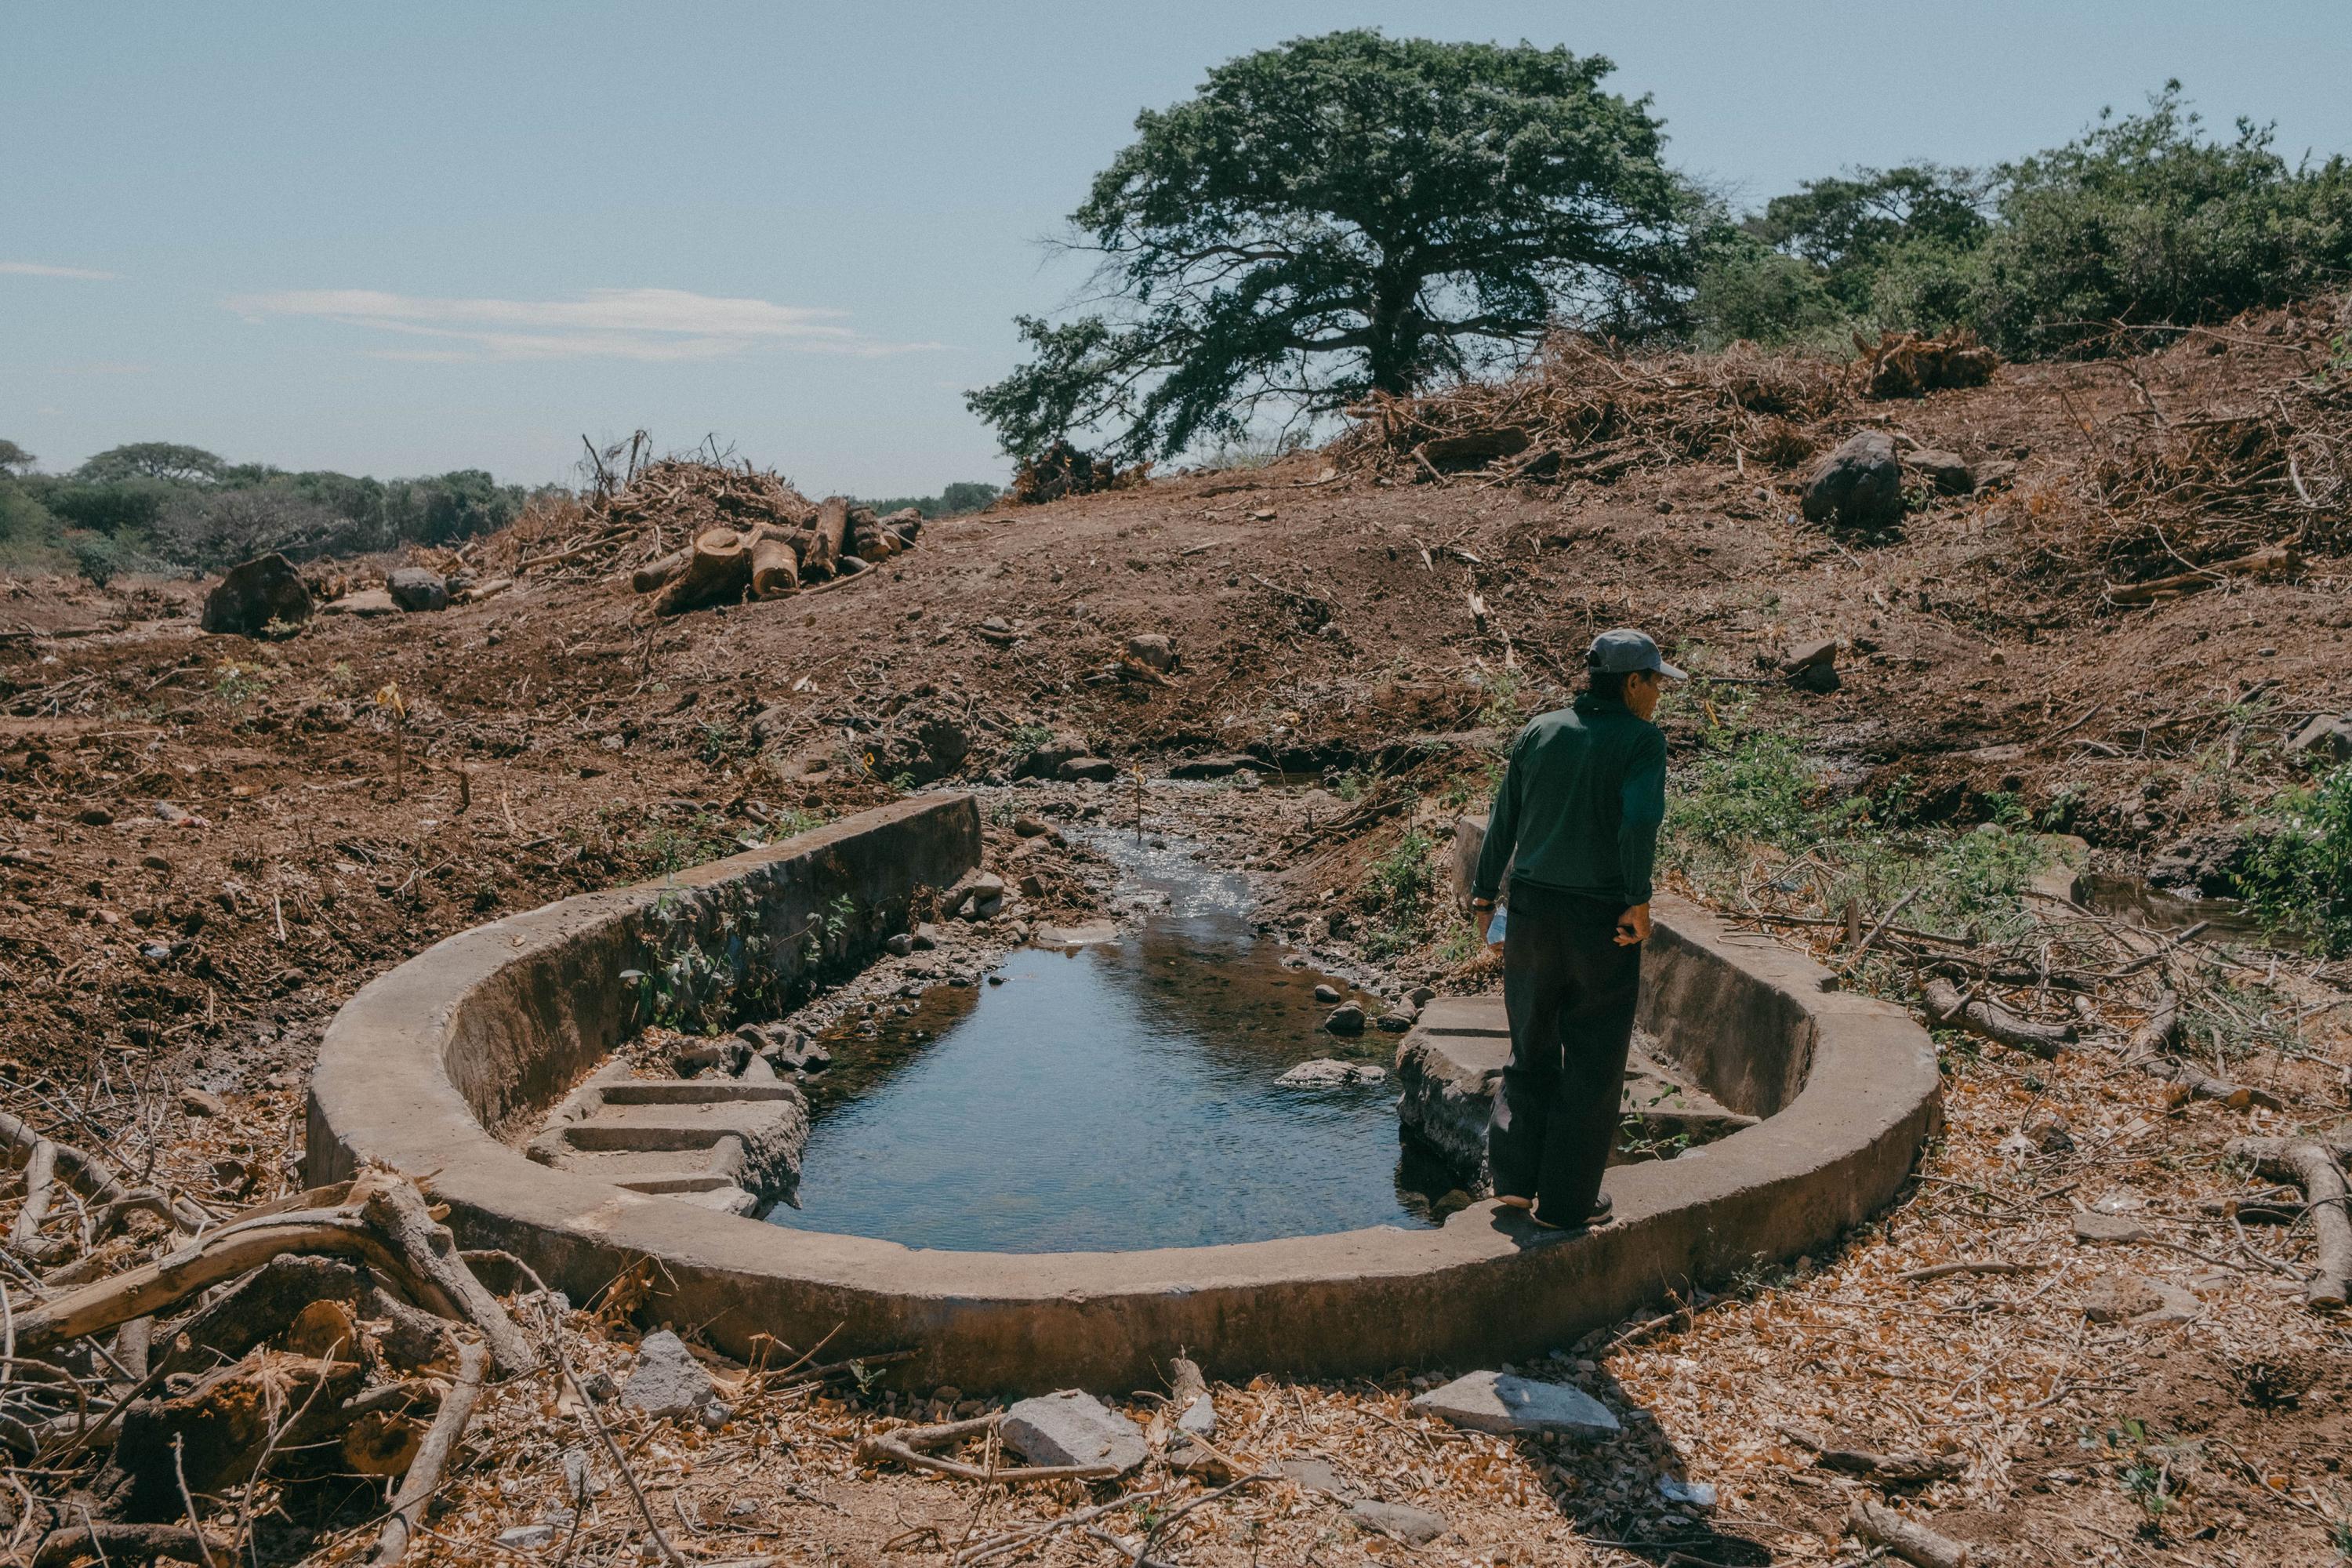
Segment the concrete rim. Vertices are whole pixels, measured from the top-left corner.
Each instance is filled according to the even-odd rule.
[[[803,1344],[842,1324],[833,1348],[849,1355],[919,1343],[923,1353],[899,1369],[909,1387],[952,1380],[969,1390],[1126,1385],[1187,1344],[1218,1376],[1274,1370],[1328,1376],[1528,1353],[1559,1344],[1675,1287],[1820,1247],[1890,1200],[1938,1119],[1940,1078],[1928,1036],[1899,1007],[1825,989],[1826,971],[1769,940],[1736,932],[1687,901],[1661,895],[1654,906],[1664,972],[1706,981],[1694,1000],[1734,987],[1801,1029],[1811,1070],[1779,1114],[1677,1160],[1612,1169],[1617,1223],[1591,1236],[1530,1233],[1482,1202],[1433,1230],[1370,1229],[1221,1246],[1119,1253],[939,1252],[715,1214],[533,1163],[489,1131],[525,1111],[478,1083],[458,1088],[487,1037],[508,1048],[600,1055],[623,1031],[615,1005],[592,1003],[551,1020],[515,1012],[516,973],[582,944],[610,952],[658,900],[734,895],[856,854],[860,843],[951,818],[978,859],[978,810],[971,795],[932,795],[902,802],[659,883],[581,896],[457,933],[377,979],[350,1001],[327,1029],[310,1093],[308,1180],[317,1184],[375,1162],[426,1178],[467,1247],[507,1247],[580,1300],[642,1257],[660,1259],[664,1313],[740,1353],[758,1331]]]

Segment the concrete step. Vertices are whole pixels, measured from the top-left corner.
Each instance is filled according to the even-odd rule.
[[[748,1212],[767,1198],[789,1198],[796,1189],[800,1155],[809,1130],[805,1098],[794,1084],[722,1078],[640,1079],[608,1072],[596,1075],[574,1092],[524,1151],[538,1163],[594,1177],[625,1188],[735,1213]]]

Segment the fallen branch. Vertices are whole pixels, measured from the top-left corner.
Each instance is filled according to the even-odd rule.
[[[2347,1300],[2347,1284],[2352,1284],[2352,1216],[2347,1216],[2347,1183],[2332,1149],[2314,1139],[2235,1138],[2225,1148],[2229,1155],[2249,1161],[2267,1179],[2294,1182],[2303,1188],[2316,1235],[2317,1268],[2305,1284],[2305,1304],[2315,1309],[2341,1308]]]
[[[1847,1520],[1849,1531],[1866,1542],[1886,1550],[1918,1568],[1965,1568],[1972,1561],[1969,1548],[1872,1500],[1858,1500]]]
[[[226,1538],[216,1535],[201,1538],[188,1526],[174,1524],[102,1522],[94,1521],[52,1531],[31,1558],[31,1568],[60,1568],[93,1557],[109,1563],[154,1561],[159,1558],[189,1563],[209,1563],[215,1552],[227,1557],[235,1549]]]
[[[2046,1266],[2037,1262],[2013,1262],[1985,1260],[1960,1260],[1901,1272],[1895,1278],[1899,1282],[1917,1283],[1961,1274],[2019,1275],[2035,1272]]]
[[[1947,980],[1929,980],[1923,994],[1932,1021],[2048,1059],[2056,1058],[2063,1047],[2074,1043],[2078,1035],[2072,1025],[2048,1025],[2023,1018],[1988,999],[1963,994]]]
[[[424,1503],[439,1486],[442,1476],[478,1401],[490,1353],[480,1342],[468,1342],[460,1345],[457,1381],[443,1402],[392,1502],[392,1509],[368,1560],[371,1568],[389,1568],[403,1558]]]
[[[1794,1442],[1815,1455],[1817,1465],[1834,1471],[1867,1476],[1889,1484],[1901,1485],[1961,1478],[1969,1468],[1965,1456],[1954,1454],[1928,1454],[1917,1452],[1885,1453],[1835,1446],[1800,1427],[1784,1425],[1778,1428]]]
[[[968,1480],[1024,1484],[1055,1480],[1109,1479],[1120,1473],[1117,1466],[1020,1467],[992,1469],[940,1458],[924,1451],[992,1429],[1004,1419],[1000,1412],[967,1420],[905,1428],[887,1434],[868,1434],[857,1446],[861,1459],[892,1462],[909,1468],[929,1471]]]
[[[2296,552],[2289,546],[2274,546],[2189,572],[2133,584],[2107,584],[2105,594],[2110,602],[2121,605],[2138,605],[2194,593],[2221,584],[2230,577],[2282,574],[2290,574],[2301,564]]]

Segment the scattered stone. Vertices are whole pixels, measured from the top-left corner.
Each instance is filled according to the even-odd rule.
[[[1399,1034],[1409,1032],[1417,1021],[1416,1015],[1407,1011],[1393,1011],[1381,1014],[1375,1021],[1375,1026],[1382,1032]]]
[[[2030,1122],[2025,1130],[2025,1135],[2036,1151],[2044,1155],[2056,1155],[2073,1152],[2076,1145],[2063,1119],[2053,1114]]]
[[[582,1387],[591,1400],[600,1404],[610,1404],[620,1396],[621,1389],[609,1373],[600,1369],[591,1372],[582,1381]]]
[[[1972,467],[1960,455],[1948,450],[1922,448],[1911,452],[1904,460],[1905,465],[1925,480],[1938,493],[1952,495],[1969,495],[1978,486]]]
[[[583,1500],[591,1495],[591,1471],[588,1453],[583,1447],[573,1446],[566,1448],[561,1457],[566,1496],[576,1501]]]
[[[555,1526],[548,1523],[535,1523],[505,1530],[495,1538],[500,1547],[519,1551],[538,1551],[551,1545],[555,1539]]]
[[[2129,1243],[2146,1240],[2149,1234],[2145,1226],[2125,1215],[2077,1208],[2073,1215],[2073,1234],[2079,1243]]]
[[[1780,664],[1780,672],[1798,689],[1821,693],[1837,690],[1841,683],[1835,664],[1838,645],[1835,637],[1791,645]]]
[[[1324,1026],[1327,1031],[1339,1036],[1354,1036],[1362,1034],[1367,1019],[1363,1008],[1353,1004],[1347,1004],[1334,1009],[1325,1020]]]
[[[1327,983],[1318,983],[1313,989],[1312,995],[1317,1002],[1328,1005],[1338,1004],[1342,998],[1342,994],[1338,988]]]
[[[1657,1489],[1662,1499],[1670,1503],[1702,1510],[1714,1509],[1717,1500],[1717,1489],[1712,1483],[1685,1481],[1673,1478],[1660,1478]]]
[[[1046,889],[1044,879],[1034,871],[1024,872],[1019,879],[1015,886],[1024,898],[1036,899],[1044,897]]]
[[[1414,988],[1407,994],[1407,999],[1416,1009],[1426,1006],[1437,994],[1432,986],[1422,985]]]
[[[938,947],[941,934],[938,927],[929,922],[919,922],[912,933],[914,948],[919,951],[930,951]]]
[[[886,950],[894,956],[904,957],[914,952],[915,944],[912,933],[902,932],[892,935],[885,942]]]
[[[76,819],[84,826],[110,826],[115,819],[112,812],[104,806],[92,805],[83,808],[76,814]]]
[[[1412,1407],[1459,1426],[1504,1435],[1553,1433],[1588,1436],[1615,1436],[1622,1429],[1619,1419],[1604,1405],[1582,1391],[1569,1385],[1540,1382],[1497,1372],[1475,1372],[1414,1398]]]
[[[1296,1088],[1324,1088],[1380,1081],[1386,1076],[1385,1069],[1376,1065],[1346,1062],[1332,1058],[1318,1058],[1297,1065],[1276,1079],[1279,1086]]]
[[[189,1086],[182,1089],[179,1096],[179,1103],[183,1112],[192,1117],[215,1118],[225,1116],[227,1112],[226,1102],[216,1094],[198,1087]]]
[[[273,622],[293,626],[309,620],[315,605],[310,592],[291,563],[281,553],[271,552],[233,566],[207,596],[199,624],[205,633],[257,636]]]
[[[1081,755],[1064,760],[1055,771],[1055,777],[1065,782],[1108,783],[1116,777],[1118,764],[1109,759]]]
[[[399,607],[387,590],[365,589],[354,591],[327,604],[320,613],[331,616],[349,616],[365,618],[393,616],[400,613]]]
[[[1901,468],[1891,435],[1874,429],[1858,432],[1827,456],[1809,478],[1801,503],[1805,519],[1843,528],[1870,530],[1889,526],[1900,520],[1903,510]]]
[[[2321,714],[2313,718],[2298,731],[2290,743],[2290,752],[2323,755],[2336,762],[2352,758],[2352,719],[2343,715]]]
[[[1280,1473],[1305,1489],[1337,1497],[1345,1497],[1349,1491],[1328,1462],[1319,1458],[1281,1460],[1277,1467]]]
[[[1150,1456],[1144,1435],[1134,1423],[1082,1391],[1067,1390],[1023,1400],[1011,1407],[999,1431],[1003,1443],[1035,1466],[1109,1466],[1122,1475],[1142,1464]]]
[[[2165,1300],[2151,1282],[2136,1275],[2110,1274],[2097,1277],[2087,1286],[2083,1303],[2084,1315],[2091,1323],[2108,1324],[2126,1321],[2161,1309]]]
[[[1013,824],[1014,834],[1024,838],[1042,838],[1053,843],[1062,843],[1062,836],[1055,828],[1034,816],[1023,816],[1016,818]]]
[[[714,1432],[721,1430],[732,1417],[731,1406],[715,1398],[702,1406],[699,1420],[707,1429]]]
[[[387,574],[386,592],[402,610],[411,612],[436,612],[447,608],[450,599],[446,580],[442,574],[422,567],[405,566],[394,569]]]
[[[623,1404],[660,1418],[691,1415],[714,1399],[716,1390],[709,1373],[675,1333],[665,1329],[647,1335],[641,1341],[636,1363],[620,1394]]]
[[[1129,657],[1159,673],[1167,673],[1176,663],[1176,654],[1171,639],[1164,634],[1140,634],[1128,638],[1126,650]]]
[[[1441,1515],[1413,1506],[1360,1499],[1349,1504],[1348,1512],[1359,1522],[1412,1545],[1423,1545],[1446,1532],[1450,1526]]]
[[[1088,746],[1083,738],[1071,731],[1056,731],[1033,748],[1015,763],[1013,773],[1014,778],[1055,778],[1060,776],[1059,769],[1066,762],[1088,755]]]
[[[1175,1425],[1178,1431],[1191,1436],[1213,1440],[1217,1429],[1217,1420],[1213,1400],[1209,1394],[1203,1392],[1196,1394],[1178,1415]]]

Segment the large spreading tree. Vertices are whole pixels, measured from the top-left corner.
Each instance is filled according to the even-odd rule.
[[[1311,419],[1373,392],[1400,393],[1519,360],[1559,321],[1649,325],[1672,317],[1691,268],[1686,187],[1663,164],[1661,125],[1647,103],[1601,91],[1611,61],[1530,45],[1451,44],[1353,30],[1292,41],[1219,66],[1191,100],[1137,119],[1138,138],[1098,177],[1073,219],[1076,247],[1097,253],[1099,309],[1058,321],[1022,317],[1018,328],[1035,357],[968,399],[1014,457],[1034,456],[1056,440],[1088,432],[1121,458],[1161,457],[1248,432],[1265,411]]]

